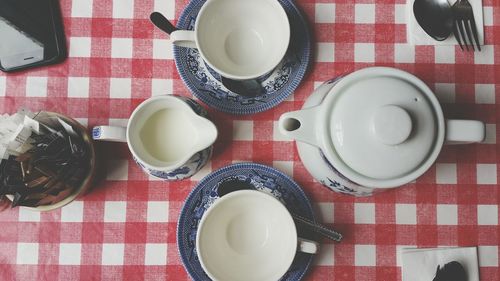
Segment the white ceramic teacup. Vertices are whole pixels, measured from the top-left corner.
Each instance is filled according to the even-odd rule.
[[[253,280],[266,281],[277,280],[285,274],[292,263],[297,251],[314,254],[318,251],[318,243],[297,237],[296,227],[291,215],[283,204],[272,196],[260,191],[252,190],[241,190],[232,192],[216,200],[204,214],[197,229],[196,248],[201,265],[211,279],[217,281],[249,281]]]
[[[194,31],[178,30],[171,33],[170,38],[173,44],[184,47],[197,48],[206,63],[224,77],[236,80],[247,80],[256,78],[272,71],[279,63],[286,53],[290,39],[290,25],[285,11],[277,0],[207,0],[201,9],[196,19]]]
[[[93,139],[109,141],[126,142],[137,164],[147,173],[153,176],[167,180],[176,180],[190,177],[203,167],[211,156],[212,146],[217,136],[217,130],[214,124],[206,118],[207,112],[198,103],[191,99],[183,97],[170,95],[151,97],[141,103],[133,112],[126,127],[108,126],[97,126],[93,128]]]

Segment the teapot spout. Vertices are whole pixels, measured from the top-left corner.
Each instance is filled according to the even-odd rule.
[[[278,124],[280,133],[285,136],[297,141],[306,143],[310,144],[314,146],[319,146],[319,139],[317,133],[316,127],[319,123],[316,117],[320,108],[318,106],[290,112],[285,113],[280,116]]]

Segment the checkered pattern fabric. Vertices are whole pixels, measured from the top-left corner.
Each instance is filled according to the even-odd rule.
[[[481,281],[500,280],[499,259],[499,210],[500,194],[498,182],[500,151],[497,147],[500,95],[500,1],[483,0],[486,44],[481,52],[462,52],[458,46],[413,46],[406,44],[405,0],[296,0],[314,31],[315,56],[309,73],[295,93],[287,100],[271,110],[250,116],[233,116],[208,109],[220,132],[211,162],[190,180],[169,183],[149,178],[135,165],[125,144],[98,143],[101,178],[87,195],[59,210],[40,214],[19,208],[0,211],[0,280],[188,280],[189,276],[183,268],[176,245],[176,223],[185,198],[200,179],[215,169],[235,162],[250,161],[270,165],[292,176],[304,189],[314,204],[319,219],[343,233],[346,239],[339,245],[325,239],[306,280],[402,280],[398,251],[401,247],[478,246]],[[277,130],[277,119],[282,113],[300,108],[312,91],[325,80],[372,65],[397,67],[417,75],[433,89],[442,103],[447,117],[479,119],[487,123],[486,143],[464,146],[445,146],[436,163],[424,176],[402,188],[366,198],[356,198],[327,191],[308,174],[300,160],[294,143],[282,137]],[[100,124],[124,125],[133,109],[143,100],[153,95],[170,93],[191,96],[176,70],[168,37],[150,24],[148,17],[151,11],[159,11],[175,22],[188,0],[60,0],[70,56],[63,64],[11,74],[0,74],[0,112],[11,113],[23,105],[35,110],[44,109],[68,114],[89,127]]]

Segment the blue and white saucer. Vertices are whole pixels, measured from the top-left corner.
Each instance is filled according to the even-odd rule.
[[[311,57],[311,36],[305,19],[292,0],[278,0],[288,15],[291,29],[290,45],[284,58],[272,73],[260,79],[262,86],[265,90],[265,94],[255,97],[243,97],[226,89],[220,81],[220,75],[206,65],[197,49],[174,46],[173,49],[176,66],[183,81],[194,95],[209,106],[221,111],[233,114],[251,114],[267,110],[279,104],[295,91],[306,73]],[[191,0],[182,13],[177,24],[178,29],[193,30],[195,25],[195,20],[200,9],[207,0]]]
[[[200,281],[210,280],[203,270],[199,261],[196,251],[196,237],[198,225],[204,213],[218,197],[217,190],[219,184],[228,180],[237,179],[251,183],[256,189],[270,194],[283,202],[290,211],[300,215],[314,220],[314,214],[309,200],[303,191],[291,178],[279,171],[273,168],[264,165],[252,163],[239,163],[224,167],[214,172],[207,176],[195,187],[186,200],[181,212],[177,228],[177,242],[180,255],[183,263],[187,271],[193,280]],[[309,254],[297,253],[293,262],[289,270],[280,280],[285,281],[297,281],[302,279],[310,266],[313,256]],[[304,238],[315,239],[314,235],[299,228],[297,229],[299,236]]]

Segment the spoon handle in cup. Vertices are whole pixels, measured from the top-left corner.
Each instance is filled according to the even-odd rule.
[[[303,217],[296,214],[292,214],[293,219],[298,222],[307,225],[307,226],[312,228],[312,230],[332,240],[339,242],[342,240],[343,236],[339,233],[333,230],[327,228],[308,219]]]

